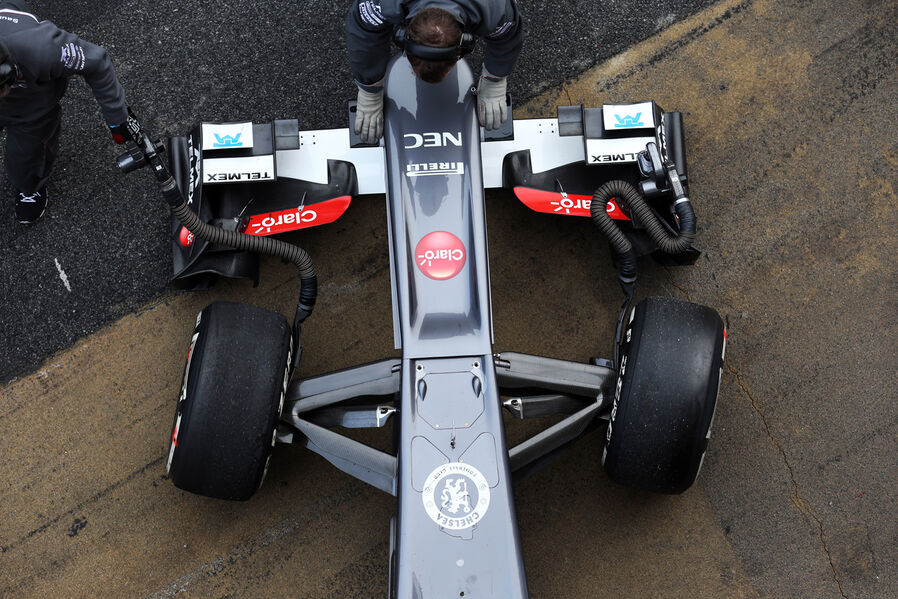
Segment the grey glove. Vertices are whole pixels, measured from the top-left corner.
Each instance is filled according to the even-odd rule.
[[[370,89],[374,89],[378,91],[369,91],[360,86],[358,92],[354,132],[360,136],[364,143],[376,143],[383,135],[384,118],[383,113],[383,79],[376,83],[364,86]]]
[[[507,77],[498,77],[491,75],[484,65],[478,87],[478,112],[480,124],[488,130],[498,129],[507,119],[506,91],[507,87]]]

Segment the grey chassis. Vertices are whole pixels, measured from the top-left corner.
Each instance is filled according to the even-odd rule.
[[[406,59],[397,59],[388,68],[385,134],[388,210],[395,321],[403,357],[294,382],[288,392],[278,440],[301,443],[346,472],[398,498],[398,514],[391,524],[391,597],[527,597],[527,590],[512,492],[513,476],[524,474],[594,427],[599,417],[609,418],[611,407],[609,388],[617,378],[612,368],[518,354],[493,354],[487,242],[480,165],[480,133],[471,71],[463,61],[441,85],[426,84],[414,76]],[[421,503],[446,464],[473,466],[489,484],[489,501],[473,526],[467,513],[436,526]],[[468,275],[438,281],[409,266],[418,258],[411,254],[418,240],[433,231],[447,231],[460,239],[467,252]],[[501,410],[503,405],[518,418],[568,412],[572,415],[519,446],[507,448]],[[393,416],[400,420],[396,455],[387,454],[332,431],[326,426],[381,427]],[[461,132],[461,145],[407,148],[406,133]],[[464,164],[462,176],[406,176],[408,165],[435,163]],[[539,395],[499,400],[522,387]]]
[[[301,357],[300,324],[314,307],[318,279],[307,253],[287,243],[242,233],[240,218],[219,219],[221,227],[202,223],[190,206],[211,166],[233,168],[237,182],[250,174],[245,165],[265,161],[285,179],[320,152],[319,140],[352,137],[324,132],[301,133],[281,122],[273,129],[289,148],[276,147],[269,137],[268,155],[235,154],[240,135],[215,134],[231,154],[206,161],[192,139],[168,140],[173,151],[169,170],[157,151],[164,147],[143,137],[119,163],[124,171],[150,164],[175,215],[186,230],[206,243],[191,259],[227,246],[243,251],[271,253],[295,261],[301,273],[300,299],[292,328],[282,315],[243,304],[213,303],[198,314],[174,420],[167,469],[175,486],[206,496],[247,500],[263,481],[275,442],[299,444],[317,453],[348,474],[397,497],[399,511],[390,524],[390,599],[524,598],[528,595],[512,491],[514,481],[545,465],[568,445],[608,420],[603,465],[613,480],[651,492],[680,493],[690,486],[699,472],[713,418],[725,345],[723,323],[712,309],[666,298],[648,298],[629,311],[635,272],[635,252],[611,240],[620,261],[630,253],[632,272],[621,266],[621,284],[627,296],[616,331],[614,358],[580,363],[509,352],[494,354],[484,188],[496,175],[496,155],[502,162],[502,186],[545,184],[562,171],[533,168],[529,156],[557,144],[582,155],[572,171],[580,181],[596,148],[647,147],[639,165],[640,189],[621,181],[610,182],[619,207],[597,191],[592,198],[591,216],[614,227],[605,211],[630,210],[640,220],[625,232],[640,244],[639,255],[663,249],[686,265],[699,253],[677,227],[694,221],[685,188],[685,162],[679,113],[662,114],[651,102],[631,106],[643,111],[614,121],[596,109],[559,110],[559,121],[530,124],[547,146],[539,149],[527,136],[511,145],[512,127],[481,142],[473,74],[463,59],[441,84],[427,84],[416,78],[403,54],[392,60],[386,76],[384,148],[368,148],[352,166],[367,168],[369,176],[381,164],[387,201],[395,344],[402,356],[289,383]],[[554,415],[553,424],[516,447],[507,447],[502,407],[519,419]],[[331,429],[380,428],[392,423],[394,453],[382,452]],[[560,188],[552,192],[560,209],[574,201]],[[175,241],[192,253],[191,238],[174,228]],[[637,125],[651,137],[614,130]],[[633,171],[636,153],[617,155]],[[376,183],[365,181],[340,188],[371,189]],[[639,229],[651,220],[654,244]],[[639,206],[643,195],[665,210]],[[293,210],[298,224],[305,209],[303,204]]]

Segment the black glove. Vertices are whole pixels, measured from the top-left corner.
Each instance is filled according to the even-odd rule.
[[[110,125],[109,128],[114,140],[118,144],[124,144],[130,141],[137,143],[143,136],[142,130],[140,125],[129,106],[127,109],[128,117],[126,122],[115,125]]]

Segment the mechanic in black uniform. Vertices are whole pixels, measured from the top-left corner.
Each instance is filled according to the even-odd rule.
[[[383,87],[394,27],[405,24],[407,38],[420,44],[436,47],[451,47],[459,44],[463,32],[485,38],[486,44],[483,68],[478,87],[478,111],[481,124],[488,129],[497,129],[507,118],[506,93],[507,79],[521,50],[523,39],[521,17],[515,0],[352,0],[346,22],[347,46],[355,81],[359,88],[355,129],[365,142],[373,143],[383,135]],[[456,61],[430,61],[409,55],[409,60],[417,76],[424,81],[439,82],[448,75]]]
[[[131,138],[124,92],[116,76],[109,56],[103,48],[87,42],[47,21],[41,21],[29,12],[24,0],[2,0],[0,4],[0,129],[7,129],[6,156],[7,176],[14,190],[18,222],[32,223],[42,216],[47,205],[47,183],[57,153],[61,119],[60,101],[64,94],[70,77],[80,75],[90,86],[116,142],[122,143]]]

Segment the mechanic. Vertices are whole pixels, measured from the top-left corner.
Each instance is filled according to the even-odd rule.
[[[57,152],[61,125],[60,101],[66,90],[69,78],[80,74],[91,88],[115,141],[120,144],[133,138],[128,127],[137,127],[136,121],[129,121],[124,92],[116,76],[109,56],[103,48],[87,42],[47,21],[41,21],[29,12],[24,0],[0,0],[0,130],[7,129],[6,158],[7,177],[14,190],[17,220],[22,223],[33,223],[43,215],[48,202],[47,184]]]
[[[405,25],[407,39],[420,44],[435,47],[452,47],[460,44],[464,32],[484,38],[486,43],[483,68],[478,87],[478,113],[481,125],[488,129],[496,129],[507,120],[506,90],[507,80],[522,47],[523,31],[519,9],[515,0],[352,0],[346,22],[347,46],[351,65],[358,91],[355,130],[367,144],[376,142],[383,134],[383,103],[384,81],[394,27]],[[417,77],[431,83],[443,81],[458,59],[439,61],[426,60],[409,54],[408,58]]]

